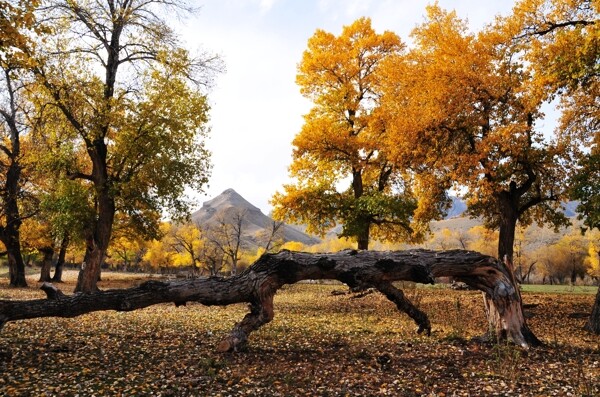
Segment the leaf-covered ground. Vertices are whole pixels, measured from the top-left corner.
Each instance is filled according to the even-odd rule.
[[[381,295],[375,293],[356,299],[349,295],[333,296],[330,291],[344,289],[338,285],[302,284],[287,287],[276,296],[274,321],[251,335],[249,347],[244,352],[219,354],[214,349],[219,340],[247,311],[246,305],[235,305],[224,308],[189,304],[184,307],[161,305],[129,313],[98,312],[72,319],[46,318],[7,324],[0,335],[0,396],[141,396],[236,396],[240,395],[291,396],[365,396],[372,395],[417,396],[600,396],[600,339],[582,331],[584,318],[569,318],[570,314],[589,312],[594,295],[524,293],[525,303],[536,306],[528,310],[530,328],[546,343],[545,347],[526,351],[511,345],[486,345],[470,342],[470,338],[483,333],[485,326],[482,299],[479,292],[405,286],[406,294],[430,315],[434,330],[432,337],[416,336],[414,324]],[[27,299],[44,296],[33,288],[25,290],[9,289],[0,283],[0,299]],[[107,274],[100,287],[124,286],[141,280],[110,280],[115,275]],[[61,288],[70,292],[73,286],[68,283]]]

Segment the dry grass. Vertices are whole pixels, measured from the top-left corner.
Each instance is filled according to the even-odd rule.
[[[157,395],[169,396],[222,395],[364,395],[437,396],[522,395],[543,396],[556,395],[600,395],[600,340],[581,330],[585,319],[568,319],[569,313],[590,311],[593,295],[525,293],[525,302],[537,304],[531,311],[530,328],[547,343],[545,347],[528,351],[509,345],[481,345],[468,340],[485,331],[485,321],[481,296],[479,292],[405,287],[408,296],[430,315],[434,330],[431,337],[416,336],[414,324],[379,293],[358,299],[330,294],[336,285],[302,284],[286,287],[276,296],[274,321],[252,334],[246,351],[233,354],[216,354],[214,348],[219,340],[247,311],[245,304],[220,307],[159,305],[130,313],[98,312],[71,319],[50,318],[8,323],[0,335],[0,395]],[[120,287],[141,282],[144,275],[104,273],[101,289]],[[44,296],[34,289],[8,289],[0,282],[0,298],[27,299]],[[67,272],[62,290],[72,291],[76,277],[76,272]],[[37,284],[33,275],[30,285]]]

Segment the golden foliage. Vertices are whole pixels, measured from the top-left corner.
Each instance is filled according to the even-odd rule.
[[[294,150],[290,174],[297,182],[284,186],[284,193],[278,193],[273,197],[274,215],[279,219],[308,225],[308,231],[322,235],[340,221],[343,225],[342,236],[355,238],[359,243],[359,248],[367,248],[370,237],[386,240],[411,239],[413,232],[409,222],[416,204],[402,170],[389,161],[382,139],[386,132],[385,120],[377,113],[382,83],[381,66],[386,59],[402,53],[404,47],[397,35],[389,32],[378,34],[374,31],[368,18],[362,18],[343,28],[339,37],[319,29],[309,40],[308,46],[298,67],[297,81],[303,95],[312,100],[315,105],[305,117],[305,123],[293,142]]]
[[[171,241],[164,237],[161,240],[155,239],[147,243],[147,250],[143,256],[143,260],[148,262],[152,268],[168,267],[173,266],[174,262],[172,246]],[[164,236],[168,236],[172,229],[172,225],[169,223],[162,223],[160,227],[161,234]]]
[[[498,227],[502,220],[516,216],[523,226],[535,221],[561,225],[567,222],[559,210],[558,202],[566,197],[565,181],[575,143],[548,139],[539,124],[543,116],[541,108],[544,98],[535,87],[535,78],[523,61],[521,45],[513,40],[515,31],[511,20],[500,20],[477,33],[468,32],[466,23],[453,12],[444,11],[437,4],[427,7],[427,20],[411,32],[415,45],[405,56],[392,58],[386,66],[387,77],[381,107],[388,121],[386,138],[390,157],[397,163],[409,162],[426,184],[419,197],[419,208],[434,208],[444,198],[438,193],[453,185],[463,191],[471,215],[483,217],[489,227]],[[503,235],[515,235],[508,226]]]
[[[592,277],[600,278],[600,246],[597,241],[590,241],[588,245],[588,255],[586,259],[586,263],[588,266],[588,272]]]
[[[36,21],[35,14],[35,10],[40,5],[40,0],[17,1],[5,0],[0,0],[0,64],[4,69],[8,66],[15,67],[31,66],[31,60],[30,56],[33,46],[32,33],[40,33],[48,32],[48,29]]]

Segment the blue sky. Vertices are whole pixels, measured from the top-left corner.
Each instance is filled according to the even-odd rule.
[[[341,34],[342,27],[363,16],[370,17],[376,31],[392,30],[408,43],[410,31],[424,20],[426,1],[402,0],[195,0],[193,4],[201,8],[196,15],[182,21],[179,29],[186,47],[219,53],[225,63],[227,71],[217,77],[215,86],[209,95],[211,106],[211,137],[207,145],[212,152],[213,172],[206,194],[196,195],[199,205],[230,187],[267,213],[271,210],[269,202],[272,195],[289,181],[287,169],[291,161],[292,140],[302,126],[302,115],[309,111],[311,104],[301,96],[295,83],[296,69],[308,40],[318,28],[337,34]],[[482,0],[439,0],[440,7],[450,10],[455,10],[460,17],[468,20],[472,30],[477,30],[499,14],[507,15],[515,2],[511,0],[486,1]]]

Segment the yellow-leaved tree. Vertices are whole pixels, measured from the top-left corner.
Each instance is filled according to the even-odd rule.
[[[186,224],[175,226],[172,231],[170,237],[172,241],[172,245],[178,254],[175,259],[175,263],[184,266],[191,266],[194,272],[198,272],[202,266],[202,255],[205,248],[204,246],[205,242],[202,230],[199,224],[187,223]]]
[[[586,228],[600,230],[600,106],[598,99],[600,95],[600,4],[597,0],[520,0],[515,7],[512,21],[521,32],[519,39],[528,47],[527,58],[536,74],[536,80],[539,90],[550,99],[558,98],[562,112],[560,121],[559,132],[563,141],[578,143],[580,147],[589,149],[573,152],[579,161],[579,166],[571,177],[571,198],[579,201],[578,210]],[[586,329],[600,335],[600,288]]]
[[[566,198],[566,184],[574,143],[547,136],[540,126],[543,119],[541,108],[545,98],[536,87],[533,75],[522,58],[524,47],[513,38],[519,33],[510,22],[500,20],[477,33],[470,32],[465,21],[457,17],[456,13],[443,10],[437,4],[427,7],[427,20],[412,31],[414,47],[405,58],[396,59],[397,67],[389,69],[403,72],[398,77],[387,79],[386,88],[382,101],[385,112],[389,117],[387,137],[390,157],[402,164],[408,156],[420,169],[431,170],[440,181],[451,181],[464,192],[470,216],[483,217],[486,227],[499,230],[497,253],[499,258],[513,261],[516,224],[526,226],[532,222],[548,223],[556,227],[568,224],[559,203]],[[503,331],[496,308],[488,301],[490,330],[501,336]],[[523,333],[530,344],[540,343],[524,325]]]
[[[162,222],[160,228],[161,238],[156,238],[146,243],[146,249],[142,259],[155,269],[172,267],[174,263],[174,257],[177,253],[173,248],[173,241],[170,237],[172,226],[169,222]]]
[[[32,80],[27,68],[32,64],[28,54],[33,50],[35,34],[45,31],[36,20],[34,12],[40,1],[10,1],[0,0],[0,205],[2,209],[0,217],[0,240],[6,248],[11,286],[20,287],[27,286],[20,242],[20,224],[31,214],[23,214],[23,204],[30,196],[27,192],[29,186],[23,177],[24,166],[23,161],[22,139],[30,130],[30,118],[28,104],[24,97]]]
[[[588,272],[592,277],[596,279],[600,278],[600,245],[598,242],[590,241],[588,244],[588,256],[586,257],[586,261]]]
[[[415,234],[410,221],[417,204],[404,170],[396,166],[388,157],[388,151],[383,144],[387,131],[386,120],[378,114],[382,80],[381,65],[387,58],[400,54],[405,48],[397,35],[388,31],[379,34],[374,31],[369,18],[362,18],[343,28],[339,36],[318,29],[310,39],[298,68],[297,82],[303,95],[313,102],[313,107],[305,117],[304,125],[293,141],[294,149],[290,173],[296,183],[284,185],[284,192],[275,193],[272,201],[276,218],[290,222],[306,224],[309,232],[323,234],[339,223],[343,226],[340,236],[353,238],[360,249],[368,249],[370,238],[393,241],[411,239]]]
[[[468,213],[473,216],[482,217],[489,228],[499,229],[497,255],[512,262],[516,223],[525,226],[533,221],[546,222],[558,226],[568,223],[559,206],[566,188],[565,181],[571,148],[567,143],[547,138],[539,125],[543,115],[540,109],[543,99],[534,88],[532,77],[519,57],[522,49],[513,43],[511,33],[502,26],[490,26],[479,33],[469,32],[465,21],[458,18],[455,12],[448,12],[436,5],[427,7],[427,20],[413,31],[414,47],[405,59],[400,59],[396,70],[403,70],[402,76],[389,80],[384,99],[387,114],[396,121],[389,123],[387,138],[391,155],[399,162],[412,155],[414,164],[443,174],[463,191],[468,205]]]
[[[112,239],[108,255],[111,259],[111,265],[119,270],[126,271],[132,266],[136,267],[141,261],[146,251],[146,246],[142,240],[131,233],[127,234],[123,233],[115,233]]]
[[[24,220],[20,228],[21,248],[27,263],[32,258],[40,259],[41,268],[39,281],[43,282],[47,282],[51,281],[50,273],[52,265],[54,250],[54,237],[51,231],[51,225],[42,219],[36,217],[32,217]]]

